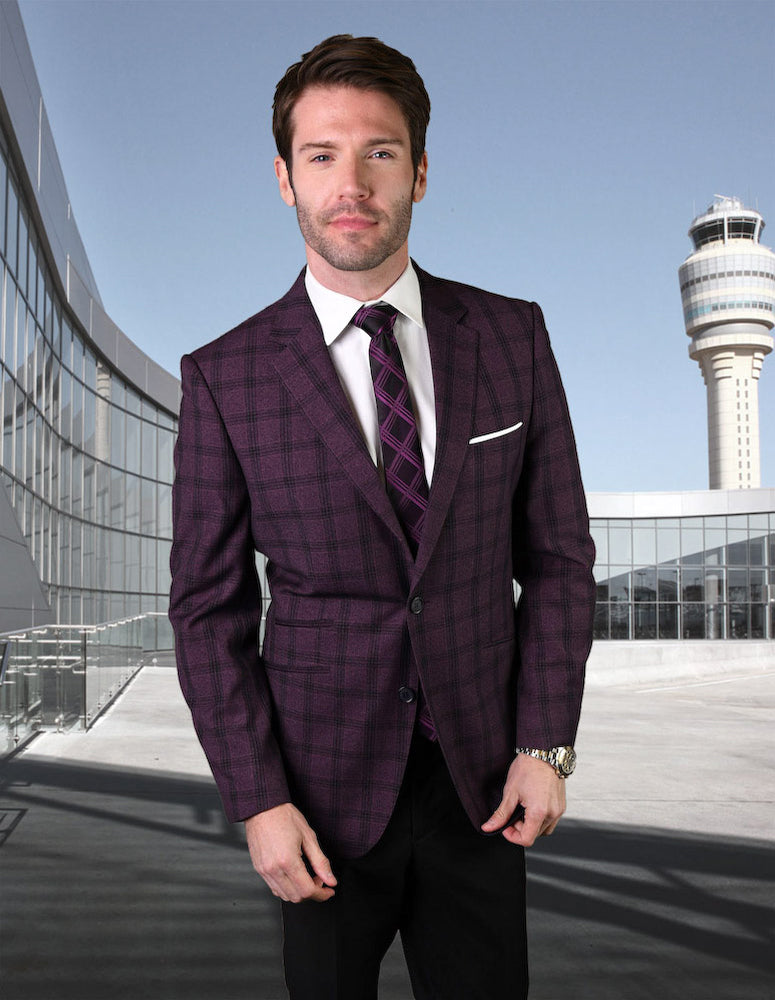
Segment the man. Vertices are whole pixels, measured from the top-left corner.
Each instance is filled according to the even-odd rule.
[[[593,550],[568,413],[540,311],[535,305],[431,277],[409,260],[407,242],[413,207],[426,193],[429,98],[411,60],[375,39],[336,36],[321,43],[287,71],[274,96],[275,170],[282,199],[297,211],[308,267],[283,299],[182,361],[183,397],[176,457],[171,609],[182,685],[231,822],[244,820],[253,864],[283,905],[285,974],[293,1000],[376,999],[380,960],[399,930],[416,997],[426,1000],[527,996],[523,848],[554,829],[562,813],[591,635]],[[271,603],[259,653],[260,594],[254,564],[255,549],[267,556]],[[522,590],[515,610],[513,580]]]

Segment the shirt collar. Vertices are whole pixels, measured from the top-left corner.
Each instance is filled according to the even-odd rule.
[[[307,266],[305,276],[305,284],[308,295],[321,325],[326,346],[330,346],[347,327],[358,308],[366,303],[341,293],[335,292],[321,284]],[[399,312],[420,327],[423,326],[421,292],[416,272],[410,262],[395,283],[378,299],[369,300],[369,303],[384,301],[395,307]]]

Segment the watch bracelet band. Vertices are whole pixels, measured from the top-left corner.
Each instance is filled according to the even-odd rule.
[[[530,756],[543,761],[549,763],[549,750],[521,747],[517,747],[515,753]]]
[[[565,780],[572,771],[564,772],[557,763],[557,747],[550,750],[522,747],[517,747],[515,751],[518,754],[523,754],[545,762],[552,766],[559,779]]]

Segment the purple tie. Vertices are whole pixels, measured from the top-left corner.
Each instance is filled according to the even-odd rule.
[[[397,316],[397,309],[381,300],[376,304],[362,306],[351,322],[367,332],[371,339],[369,350],[370,366],[374,387],[387,492],[406,534],[412,552],[416,557],[428,501],[428,490],[416,421],[403,362],[393,331]],[[437,740],[437,734],[425,700],[420,691],[417,720],[421,733],[432,741]]]
[[[393,331],[398,311],[384,301],[363,307],[354,315],[353,324],[365,330],[371,338],[369,350],[370,365],[376,399],[380,438],[387,491],[408,539],[413,555],[417,554],[428,500],[428,490],[416,421],[402,359]]]

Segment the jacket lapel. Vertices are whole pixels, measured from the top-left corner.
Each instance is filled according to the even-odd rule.
[[[479,337],[477,331],[465,326],[463,320],[466,309],[455,297],[451,285],[428,275],[416,266],[422,290],[424,319],[428,335],[433,375],[436,417],[436,449],[434,469],[422,536],[412,577],[417,580],[427,566],[445,522],[466,454],[473,427]]]
[[[310,426],[336,459],[364,498],[404,547],[408,562],[412,560],[407,540],[377,470],[370,457],[324,341],[320,325],[305,291],[303,273],[280,304],[273,336],[281,348],[273,362],[278,375],[309,420]],[[428,275],[415,265],[420,280],[433,375],[436,417],[436,447],[435,464],[422,538],[412,572],[416,580],[426,567],[446,519],[472,434],[479,334],[462,323],[466,309],[454,296],[449,284]]]
[[[341,466],[375,512],[410,553],[405,535],[368,451],[331,359],[316,315],[306,294],[303,273],[283,300],[273,334],[281,348],[274,360],[274,367],[283,383],[307,417],[311,427]]]

